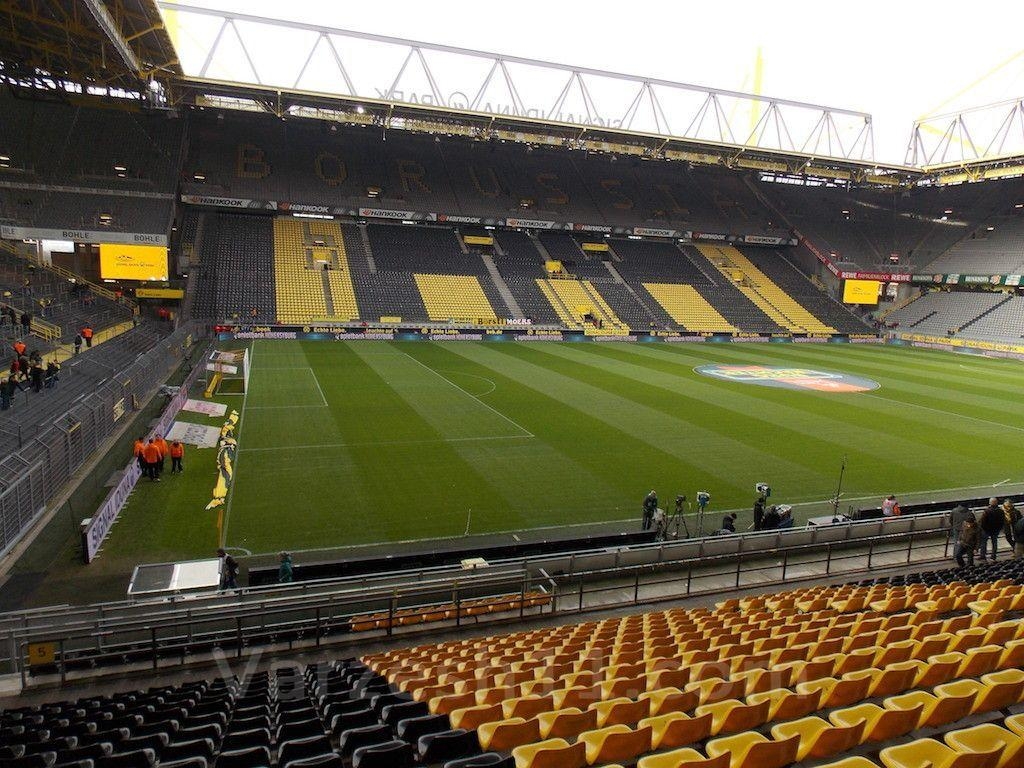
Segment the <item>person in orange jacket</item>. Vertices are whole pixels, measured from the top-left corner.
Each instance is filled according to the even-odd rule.
[[[184,445],[179,441],[175,440],[170,445],[170,454],[172,462],[172,473],[178,472],[179,473],[183,472],[183,467],[182,463],[184,452]]]
[[[27,348],[24,342],[20,340],[16,340],[12,346],[18,357],[25,356]]]
[[[165,460],[170,451],[169,446],[164,437],[158,435],[153,439],[160,453],[160,456],[158,464],[158,475],[163,473],[165,465]]]
[[[143,450],[143,455],[146,465],[146,475],[153,481],[161,481],[158,472],[161,455],[159,448],[152,437]]]
[[[141,470],[143,470],[143,474],[146,474],[146,469],[144,455],[143,455],[146,443],[143,436],[139,436],[134,442],[133,447],[133,456],[137,461]]]
[[[86,324],[80,331],[79,335],[81,335],[85,342],[87,348],[91,348],[93,336],[94,334],[93,330],[89,324]]]

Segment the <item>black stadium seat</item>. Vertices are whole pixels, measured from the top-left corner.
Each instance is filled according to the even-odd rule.
[[[355,752],[352,759],[352,768],[408,768],[414,764],[414,751],[412,745],[400,740],[396,740],[377,745],[362,747]]]
[[[419,738],[417,746],[419,761],[425,764],[434,764],[475,755],[480,752],[479,740],[475,731],[468,731],[464,729],[455,729],[438,733],[424,735]]]
[[[254,748],[221,752],[217,758],[216,764],[217,768],[271,768],[271,758],[269,749],[265,747],[256,747]]]
[[[488,752],[476,756],[450,761],[444,764],[443,768],[515,768],[515,762],[511,756],[506,756],[496,753]]]
[[[451,726],[448,716],[437,714],[405,719],[399,722],[396,731],[398,738],[415,745],[421,737],[428,734],[437,733],[449,730]]]
[[[298,760],[318,757],[332,752],[331,743],[325,736],[321,735],[279,743],[278,763],[285,764]]]
[[[390,728],[382,723],[368,726],[346,730],[340,734],[338,751],[342,758],[351,758],[356,750],[365,746],[388,742],[392,740],[392,733]]]

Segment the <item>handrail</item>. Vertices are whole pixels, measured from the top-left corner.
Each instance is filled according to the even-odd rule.
[[[93,282],[65,268],[44,261],[36,256],[30,256],[23,253],[5,241],[0,239],[0,248],[36,266],[50,271],[66,280],[87,286],[93,293],[116,303],[124,304],[136,316],[139,311],[137,303],[123,295],[119,297],[115,292],[108,288]]]
[[[148,653],[140,636],[153,637],[152,659],[155,664],[170,642],[182,636],[189,638],[181,645],[182,659],[192,645],[206,647],[236,644],[257,648],[260,633],[290,632],[299,637],[320,638],[329,632],[349,632],[351,618],[377,611],[390,617],[384,628],[358,633],[369,641],[383,631],[390,636],[399,625],[389,619],[401,608],[437,605],[442,600],[454,605],[456,625],[460,622],[460,601],[479,597],[482,590],[504,590],[520,583],[523,594],[531,590],[553,590],[548,612],[567,613],[642,602],[641,589],[648,579],[660,589],[657,599],[671,599],[672,593],[664,593],[665,584],[686,584],[675,597],[701,593],[692,586],[701,579],[734,573],[738,588],[746,575],[750,584],[785,583],[787,563],[825,566],[821,576],[841,571],[835,565],[865,555],[870,570],[874,553],[895,553],[910,563],[914,545],[949,548],[944,513],[934,513],[923,530],[907,529],[860,539],[842,539],[786,545],[779,536],[771,546],[744,551],[743,536],[711,538],[693,541],[699,546],[688,557],[631,564],[604,564],[599,567],[570,568],[556,575],[526,568],[493,573],[443,575],[435,580],[403,586],[381,585],[371,589],[354,583],[341,592],[322,592],[303,598],[291,589],[275,591],[253,602],[235,602],[246,595],[219,593],[216,604],[198,605],[187,602],[170,611],[151,604],[135,616],[102,615],[92,621],[82,618],[68,622],[51,615],[49,626],[31,626],[27,616],[7,632],[10,652],[18,649],[18,659],[8,659],[24,672],[25,648],[30,641],[59,643],[62,675],[66,664],[79,665],[120,654]],[[737,548],[719,553],[706,552],[704,546],[731,539]],[[608,592],[611,597],[585,606],[585,596]],[[622,581],[634,582],[633,599],[624,599]],[[581,564],[587,567],[602,551],[593,549]],[[501,615],[474,618],[476,622],[501,621]],[[782,578],[772,581],[770,571],[778,571],[781,557]],[[287,618],[268,629],[266,619]],[[667,570],[686,574],[668,577]]]
[[[815,536],[811,546],[819,546],[826,542],[818,540],[818,532],[836,543],[866,542],[877,535],[855,536],[855,529],[860,526],[883,525],[883,520],[879,520],[855,521],[819,528],[797,528],[780,531],[745,532],[730,536],[706,536],[701,538],[672,540],[633,545],[610,555],[607,547],[593,547],[555,553],[528,555],[491,560],[487,571],[492,574],[498,568],[543,569],[552,570],[552,561],[559,561],[559,568],[575,574],[577,561],[584,561],[589,557],[611,556],[618,562],[620,553],[627,551],[637,557],[646,556],[653,562],[668,564],[678,561],[673,555],[673,549],[691,549],[698,544],[697,558],[709,557],[709,551],[735,544],[737,550],[730,555],[754,555],[757,551],[745,547],[765,543],[765,548],[775,552],[787,548],[786,540]],[[457,564],[417,568],[399,573],[370,574],[307,580],[290,584],[242,587],[233,594],[235,599],[265,600],[267,595],[281,596],[291,600],[301,600],[311,597],[310,592],[335,595],[351,588],[362,590],[370,589],[372,582],[384,582],[393,591],[396,579],[419,579],[414,585],[442,579],[456,580],[471,578],[476,572],[466,572]],[[224,594],[181,596],[115,601],[78,607],[43,608],[0,614],[0,632],[6,623],[18,622],[27,617],[51,616],[63,625],[72,620],[75,615],[100,613],[110,619],[119,612],[140,613],[155,605],[158,616],[166,617],[175,609],[196,611],[200,601],[210,600],[219,608],[223,605]],[[885,535],[918,533],[940,529],[946,513],[938,512],[902,517],[885,525],[907,524],[910,530]],[[840,531],[844,538],[834,541]]]

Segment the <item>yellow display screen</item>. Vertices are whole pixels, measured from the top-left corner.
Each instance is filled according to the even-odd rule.
[[[168,248],[161,246],[101,243],[99,247],[100,253],[100,274],[103,279],[165,281],[168,277]]]
[[[850,279],[844,281],[843,301],[848,304],[877,305],[880,285],[879,281],[867,280],[858,280]]]

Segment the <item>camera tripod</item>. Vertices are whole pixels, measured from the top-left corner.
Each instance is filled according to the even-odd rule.
[[[667,519],[665,523],[664,538],[668,538],[669,532],[674,529],[673,539],[680,539],[680,527],[685,533],[685,537],[690,539],[691,535],[685,516],[689,511],[689,503],[685,496],[681,496],[676,498],[675,509]]]

